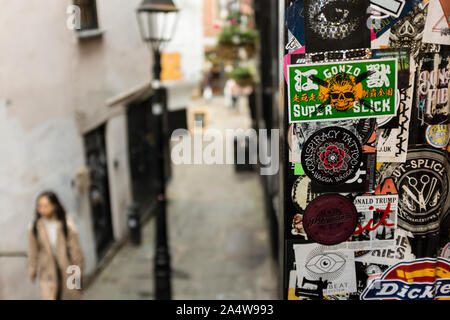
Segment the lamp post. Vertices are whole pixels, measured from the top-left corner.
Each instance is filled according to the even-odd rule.
[[[168,143],[167,136],[167,104],[166,91],[160,86],[161,63],[161,51],[165,45],[169,42],[175,29],[178,9],[171,0],[143,0],[137,11],[138,22],[141,35],[143,41],[148,44],[154,55],[154,70],[153,68],[154,79],[153,86],[155,90],[155,94],[151,112],[158,118],[159,140],[159,153],[158,157],[159,185],[158,199],[159,209],[156,216],[156,247],[154,271],[155,279],[155,298],[158,300],[171,300],[171,279],[170,258],[167,234],[166,203],[165,186],[166,182],[165,165],[165,151]]]

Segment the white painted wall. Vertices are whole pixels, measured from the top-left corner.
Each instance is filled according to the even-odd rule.
[[[173,0],[174,3],[179,9],[177,26],[172,40],[164,51],[171,52],[180,52],[182,55],[181,62],[182,66],[183,80],[190,82],[196,82],[201,81],[202,77],[203,64],[204,60],[204,47],[202,10],[203,6],[203,0]]]

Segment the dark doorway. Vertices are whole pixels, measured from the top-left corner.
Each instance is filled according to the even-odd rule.
[[[157,156],[159,151],[158,123],[152,113],[152,100],[151,97],[142,101],[138,101],[134,102],[128,106],[128,134],[129,156],[132,184],[133,200],[139,207],[141,215],[147,214],[150,209],[156,201],[158,189],[158,160]]]
[[[97,256],[99,260],[103,258],[109,248],[114,241],[112,225],[108,174],[106,146],[105,141],[105,127],[104,125],[85,135],[84,141],[85,145],[87,164],[90,174],[90,184],[89,197],[94,228]]]

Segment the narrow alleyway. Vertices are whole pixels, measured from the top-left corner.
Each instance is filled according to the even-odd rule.
[[[262,188],[258,172],[236,174],[234,165],[182,165],[173,167],[173,177],[167,191],[169,200],[168,213],[174,299],[277,299],[277,289],[275,265],[270,256],[269,236],[264,212]],[[143,245],[137,248],[127,243],[85,292],[84,299],[153,299],[154,218],[143,229]],[[192,108],[201,107],[208,110],[208,127],[221,130],[237,128],[250,128],[250,120],[248,108],[242,100],[239,106],[239,111],[226,108],[222,98],[216,98],[209,105],[200,100],[193,103]]]

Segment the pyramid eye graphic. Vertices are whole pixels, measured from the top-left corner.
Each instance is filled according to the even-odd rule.
[[[339,255],[332,253],[324,254],[318,255],[314,257],[307,263],[306,268],[312,272],[317,274],[321,274],[335,272],[342,268],[345,264],[345,260]]]

